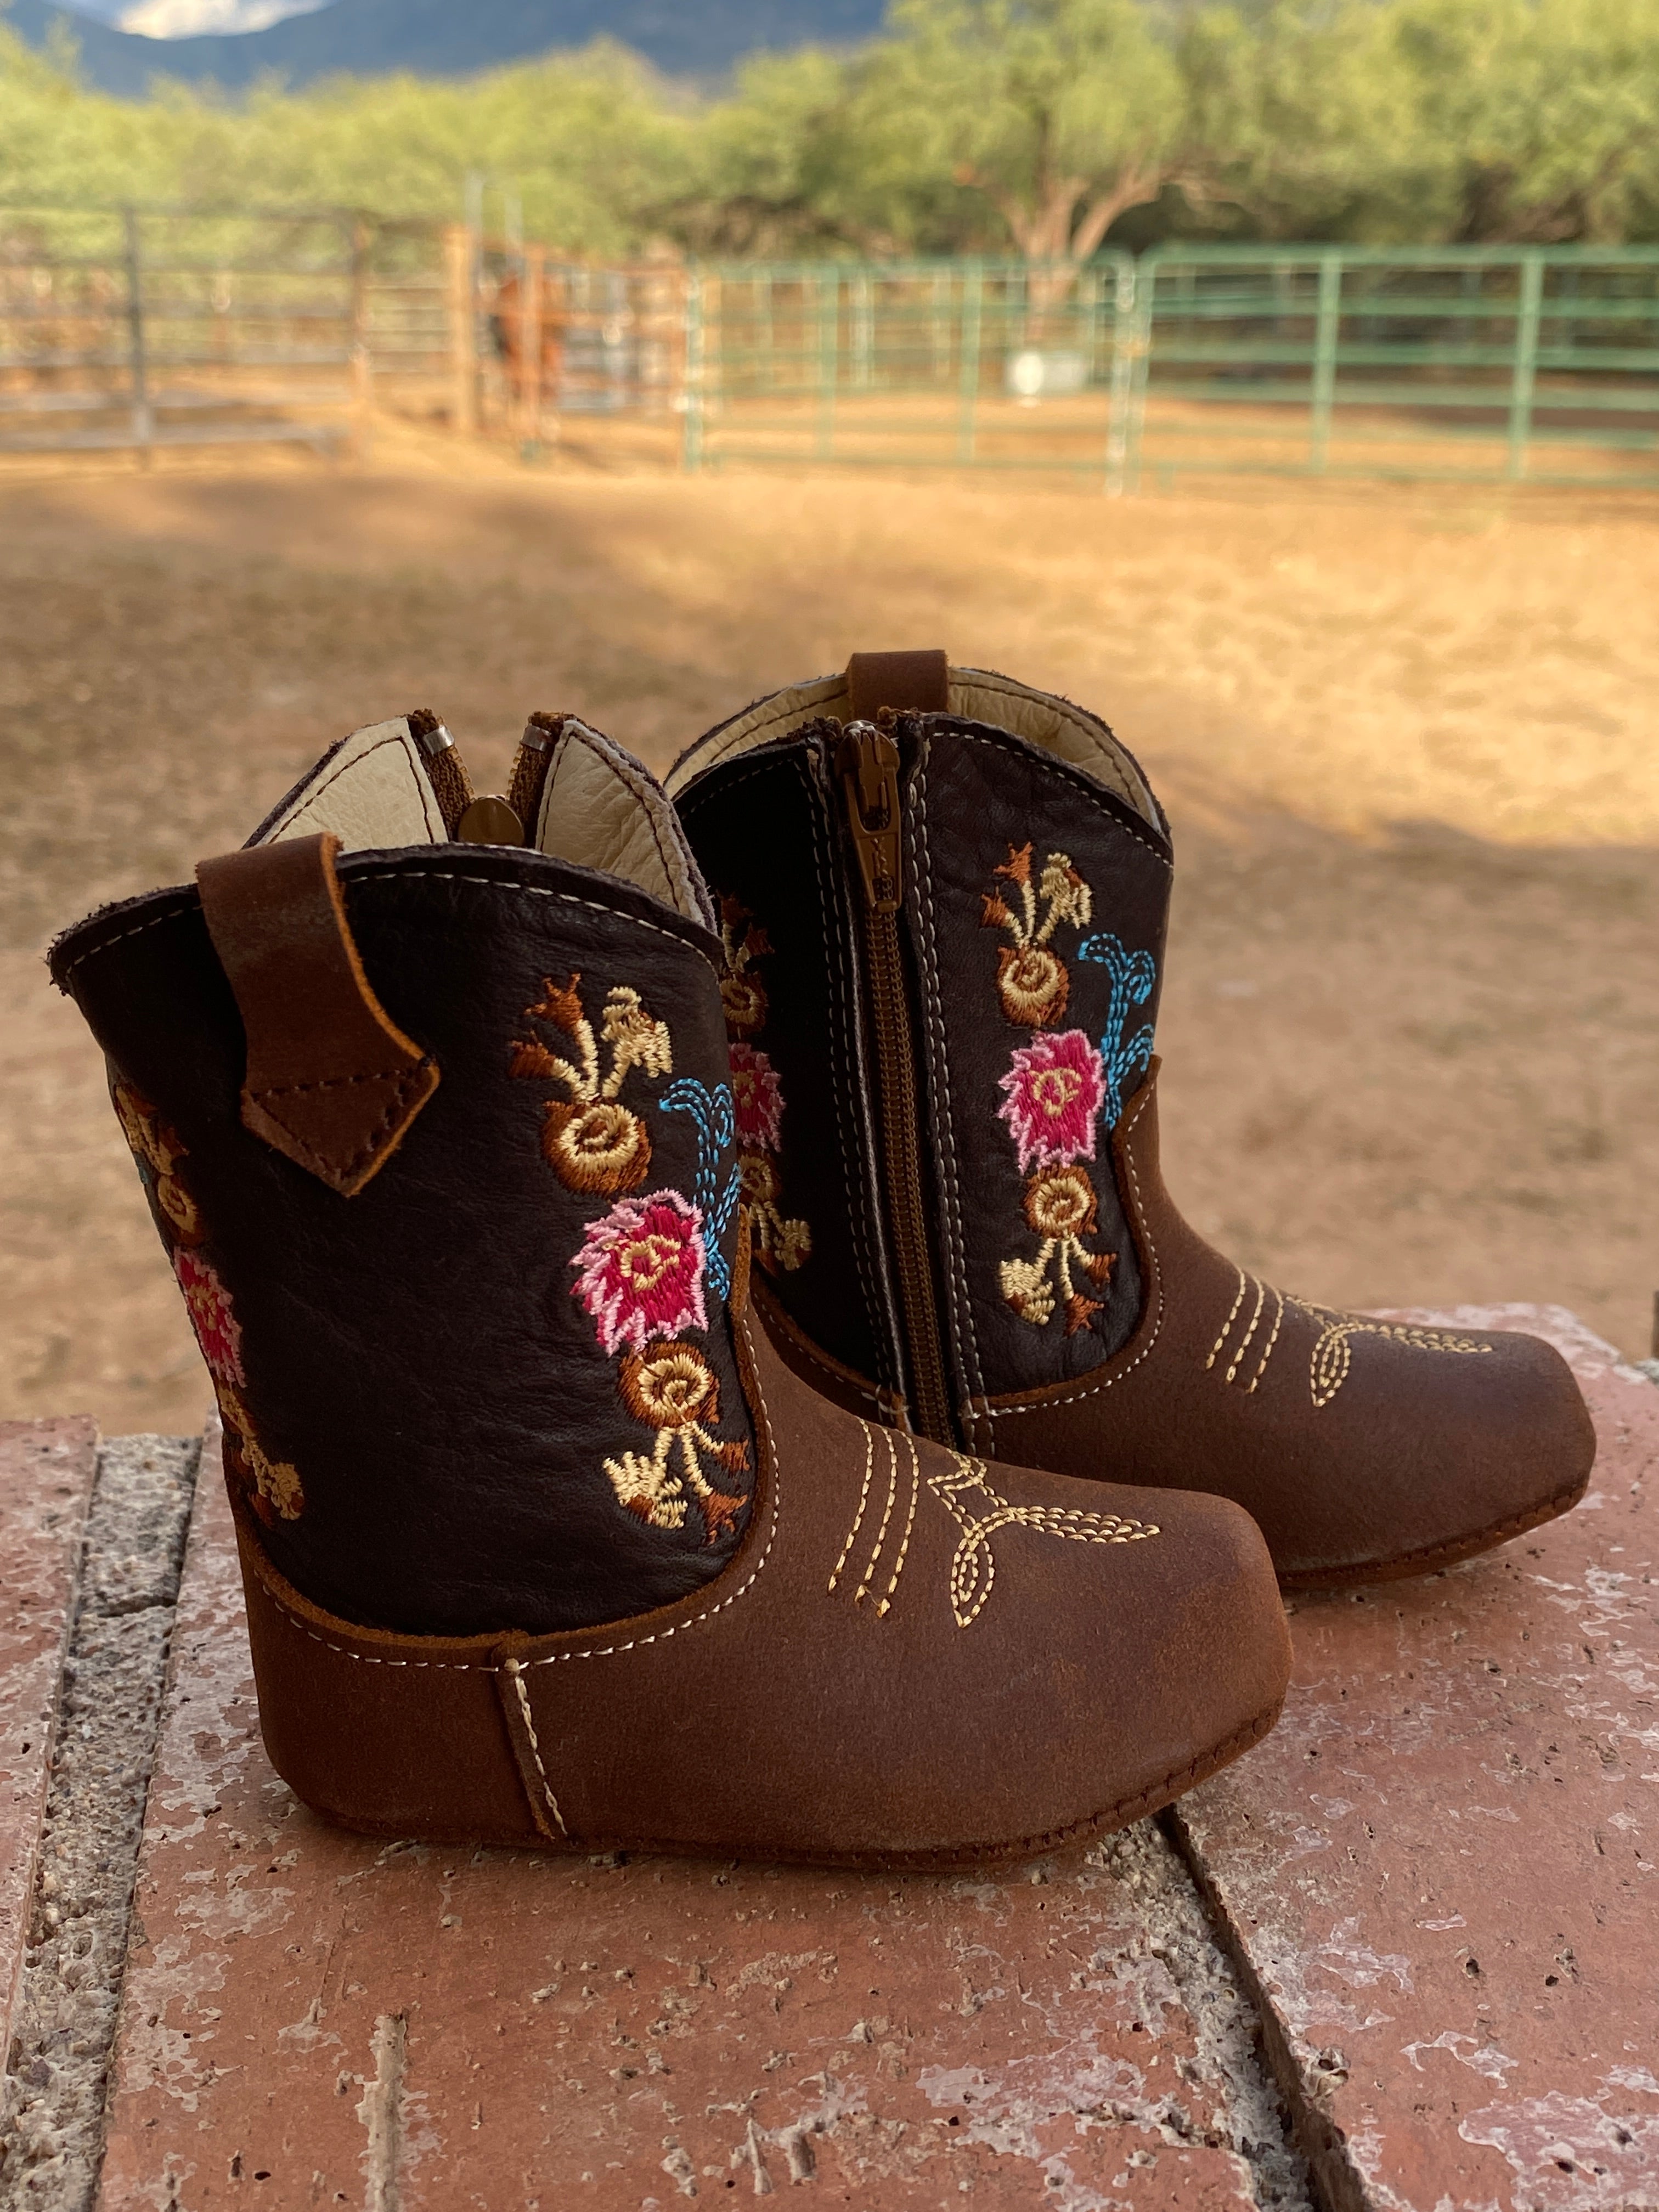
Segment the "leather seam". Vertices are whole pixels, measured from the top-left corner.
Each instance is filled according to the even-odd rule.
[[[802,755],[775,755],[742,769],[723,781],[718,795],[710,787],[692,799],[684,812],[698,811],[715,795],[723,798],[737,786],[777,769],[785,761],[796,771],[805,793],[817,883],[830,955],[826,963],[826,982],[842,1034],[841,1056],[851,1079],[856,1079],[857,1055],[853,1048],[842,992],[846,990],[845,946],[832,894],[832,880],[825,864],[818,792]],[[849,1209],[854,1257],[876,1349],[882,1310],[876,1286],[880,1274],[874,1253],[867,1248],[868,1226],[861,1191],[859,1203]],[[856,1157],[856,1148],[850,1144],[844,1111],[844,1085],[836,1080],[833,1066],[830,1088],[844,1170]],[[883,1405],[878,1389],[868,1394],[879,1415]]]
[[[414,1067],[407,1064],[386,1070],[297,1083],[265,1086],[250,1091],[250,1096],[262,1102],[273,1097],[367,1083],[380,1083],[395,1080],[403,1083],[422,1068],[432,1065],[430,1055],[423,1054]]]
[[[522,1667],[515,1658],[509,1657],[503,1663],[501,1671],[506,1673],[513,1684],[526,1734],[547,1804],[561,1835],[569,1839],[569,1832],[547,1773],[542,1756],[532,1711],[522,1677]]]
[[[918,907],[922,948],[929,981],[925,1012],[938,1070],[947,1200],[945,1214],[945,1236],[955,1263],[948,1271],[951,1305],[958,1310],[967,1341],[970,1396],[984,1394],[984,1378],[974,1324],[973,1303],[968,1279],[968,1253],[961,1207],[960,1182],[951,1101],[950,1077],[933,926],[931,850],[928,840],[927,777],[932,747],[924,742],[915,785],[919,802],[913,821],[912,854],[921,861]]]
[[[173,908],[89,947],[68,963],[63,972],[66,977],[87,960],[96,957],[120,943],[168,921],[182,918],[200,909],[193,902]]]
[[[831,1363],[798,1328],[793,1328],[789,1341],[793,1349],[844,1389],[850,1389],[852,1394],[867,1401],[876,1409],[878,1419],[884,1407],[878,1388],[850,1379],[852,1370],[845,1370]]]
[[[1169,873],[1173,874],[1173,859],[1133,826],[1123,821],[1103,805],[1084,787],[1074,794],[1088,802],[1109,827],[1126,835],[1140,843]],[[1006,750],[997,739],[966,731],[952,732],[960,743],[974,744],[1000,753]],[[1078,774],[1076,764],[1054,755],[1059,766]],[[1112,794],[1132,806],[1134,803],[1131,795],[1120,790]],[[1018,739],[1018,732],[1012,732],[1009,734]],[[1029,740],[1018,740],[1029,744]]]
[[[513,1662],[524,1668],[618,1656],[668,1640],[727,1611],[751,1589],[768,1563],[776,1540],[781,1516],[781,1472],[758,1364],[755,1363],[749,1322],[746,1316],[738,1323],[750,1350],[756,1396],[772,1469],[771,1519],[765,1546],[747,1579],[726,1598],[689,1620],[656,1632],[605,1647],[550,1654],[537,1659]],[[390,1657],[356,1651],[319,1633],[281,1601],[261,1575],[264,1597],[283,1619],[306,1637],[326,1649],[358,1663],[417,1671],[477,1672],[498,1676],[505,1665]]]
[[[1134,1370],[1153,1351],[1161,1331],[1166,1303],[1161,1268],[1152,1234],[1146,1216],[1136,1163],[1128,1141],[1156,1087],[1151,1083],[1143,1085],[1123,1132],[1123,1156],[1128,1169],[1133,1195],[1135,1221],[1152,1263],[1157,1285],[1158,1310],[1151,1336],[1133,1358],[1111,1376],[1068,1393],[1023,1405],[985,1406],[974,1418],[989,1423],[1008,1415],[1045,1412],[1054,1407],[1073,1404],[1108,1389]]]
[[[538,885],[511,883],[492,876],[455,870],[408,869],[390,868],[367,872],[343,878],[348,889],[357,883],[381,880],[398,882],[428,878],[477,884],[514,894],[538,896],[590,908],[665,937],[672,944],[703,960],[718,979],[720,970],[711,955],[672,930],[600,901]]]
[[[827,864],[819,792],[803,757],[794,763],[805,793],[815,871],[831,958],[825,968],[840,1035],[840,1057],[850,1081],[858,1081],[858,1056],[848,1008],[852,988],[833,871]],[[872,1335],[872,1346],[879,1355],[882,1308],[878,1288],[882,1269],[869,1240],[866,1190],[860,1178],[852,1216],[854,1254]],[[844,1171],[858,1157],[858,1148],[851,1143],[843,1106],[847,1085],[836,1080],[832,1068],[830,1090]]]

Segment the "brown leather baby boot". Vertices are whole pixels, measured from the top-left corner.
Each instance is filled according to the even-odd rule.
[[[58,940],[52,964],[107,1053],[115,1101],[222,1407],[264,1731],[276,1767],[313,1808],[374,1832],[587,1850],[629,1846],[924,1866],[1027,1852],[1111,1828],[1158,1806],[1260,1737],[1283,1698],[1289,1652],[1270,1561],[1249,1516],[1223,1500],[1077,1484],[896,1432],[817,1396],[778,1357],[749,1309],[734,1127],[754,1109],[731,1087],[715,915],[672,810],[638,763],[571,720],[533,723],[508,804],[471,797],[441,726],[426,714],[362,731],[323,760],[242,851],[202,864],[198,882],[100,911]]]
[[[1565,1363],[1535,1338],[1396,1327],[1283,1294],[1213,1251],[1177,1213],[1158,1173],[1154,1031],[1172,865],[1168,824],[1141,769],[1100,720],[1060,699],[924,653],[856,656],[848,672],[769,696],[691,746],[667,785],[721,908],[738,1127],[764,1283],[758,1302],[798,1371],[859,1412],[948,1443],[1070,1474],[1228,1495],[1256,1516],[1286,1583],[1332,1583],[1419,1571],[1466,1557],[1567,1510],[1584,1492],[1595,1447],[1589,1419]]]

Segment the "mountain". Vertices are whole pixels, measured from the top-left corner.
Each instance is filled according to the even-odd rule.
[[[706,78],[719,76],[740,57],[758,49],[784,50],[811,43],[851,44],[873,34],[882,19],[882,0],[343,0],[246,33],[156,39],[126,33],[49,0],[11,0],[0,17],[31,46],[43,46],[58,22],[76,39],[85,79],[107,92],[140,96],[155,75],[239,88],[272,71],[296,86],[338,71],[373,76],[401,70],[433,76],[463,75],[608,36],[637,51],[668,75]]]

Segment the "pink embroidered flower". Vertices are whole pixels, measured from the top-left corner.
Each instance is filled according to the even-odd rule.
[[[241,1328],[234,1314],[231,1297],[212,1265],[188,1249],[179,1248],[173,1255],[175,1273],[186,1303],[188,1315],[202,1352],[211,1374],[217,1381],[239,1387],[246,1383],[240,1356]]]
[[[1005,1102],[997,1111],[1016,1141],[1020,1170],[1024,1173],[1033,1161],[1043,1165],[1095,1157],[1097,1119],[1106,1095],[1102,1056],[1081,1030],[1073,1030],[1036,1038],[1030,1046],[1014,1049],[1008,1072],[1000,1079]]]
[[[672,1188],[618,1203],[601,1218],[590,1223],[583,1246],[571,1263],[580,1273],[573,1292],[596,1323],[600,1344],[609,1356],[626,1343],[641,1352],[652,1339],[673,1336],[684,1327],[708,1328],[702,1287],[705,1255],[700,1210]]]
[[[765,1052],[743,1043],[732,1043],[730,1050],[737,1136],[739,1147],[774,1152],[779,1148],[783,1102],[779,1078]]]

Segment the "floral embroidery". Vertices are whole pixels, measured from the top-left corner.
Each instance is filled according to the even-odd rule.
[[[200,1213],[178,1172],[179,1163],[187,1157],[186,1149],[148,1100],[125,1081],[117,1080],[112,1087],[112,1101],[141,1176],[168,1224],[171,1235],[184,1244],[199,1243],[204,1232]]]
[[[227,1464],[242,1479],[252,1510],[265,1522],[300,1517],[305,1504],[300,1477],[293,1464],[271,1462],[259,1444],[248,1409],[239,1394],[247,1385],[242,1356],[242,1332],[231,1295],[214,1262],[200,1249],[206,1237],[206,1224],[179,1170],[188,1151],[150,1103],[125,1081],[117,1080],[112,1089],[112,1103],[142,1175],[163,1219],[162,1233],[196,1340],[212,1378],[226,1431]]]
[[[1027,1224],[1042,1240],[1036,1259],[1004,1261],[999,1270],[1003,1297],[1018,1316],[1037,1326],[1046,1324],[1055,1310],[1055,1292],[1048,1279],[1049,1267],[1054,1265],[1066,1316],[1064,1334],[1076,1335],[1103,1307],[1076,1285],[1073,1269],[1098,1288],[1109,1281],[1116,1255],[1089,1252],[1081,1240],[1097,1234],[1097,1195],[1086,1171],[1074,1164],[1039,1170],[1028,1181],[1023,1200]]]
[[[1131,1037],[1124,1037],[1131,1010],[1149,1001],[1156,981],[1156,968],[1151,956],[1143,951],[1130,954],[1115,934],[1103,932],[1083,941],[1077,949],[1077,957],[1107,967],[1110,979],[1107,1024],[1101,1043],[1106,1088],[1105,1126],[1113,1129],[1121,1115],[1131,1078],[1145,1073],[1154,1049],[1154,1030],[1146,1024]]]
[[[173,1255],[174,1272],[185,1300],[187,1312],[200,1349],[211,1375],[217,1382],[241,1386],[246,1382],[240,1356],[241,1330],[234,1315],[231,1297],[215,1267],[198,1254],[180,1247]]]
[[[770,1268],[793,1272],[811,1255],[811,1244],[810,1225],[803,1219],[786,1218],[781,1210],[781,1181],[776,1164],[763,1152],[748,1152],[740,1156],[744,1200],[750,1212],[754,1251],[762,1262]]]
[[[720,1491],[705,1478],[702,1463],[705,1455],[729,1473],[744,1473],[749,1467],[749,1444],[740,1440],[723,1440],[709,1432],[720,1418],[718,1380],[700,1351],[676,1340],[647,1355],[630,1352],[623,1362],[618,1388],[630,1414],[658,1432],[651,1454],[628,1452],[605,1462],[605,1470],[623,1507],[655,1528],[678,1528],[685,1522],[688,1489],[700,1504],[708,1543],[733,1528],[747,1499]],[[681,1472],[673,1472],[672,1455],[678,1444]]]
[[[720,898],[720,933],[726,971],[721,981],[720,993],[728,1033],[736,1037],[748,1037],[763,1028],[768,1018],[769,1000],[763,983],[751,970],[753,963],[773,950],[764,931],[735,898]]]
[[[765,988],[753,970],[753,963],[773,950],[766,933],[735,898],[721,896],[721,934],[728,969],[721,988],[729,1033],[735,1121],[743,1197],[750,1213],[754,1255],[770,1272],[793,1272],[811,1255],[812,1234],[806,1220],[786,1217],[783,1210],[781,1171],[778,1163],[785,1103],[780,1076],[767,1051],[750,1041],[763,1026],[769,1009]]]
[[[661,1094],[659,1104],[663,1110],[691,1113],[697,1129],[699,1159],[696,1186],[697,1204],[702,1215],[706,1266],[717,1296],[723,1299],[731,1294],[731,1270],[722,1246],[740,1194],[740,1168],[732,1165],[722,1189],[720,1182],[720,1164],[736,1139],[736,1121],[732,1088],[724,1083],[711,1089],[696,1079],[683,1077]]]
[[[236,1392],[221,1382],[216,1391],[226,1433],[227,1456],[251,1489],[249,1502],[256,1515],[269,1526],[277,1518],[295,1520],[303,1512],[305,1498],[298,1472],[291,1463],[271,1462],[260,1445],[245,1405]]]
[[[547,1023],[572,1038],[580,1064],[556,1054],[538,1040],[517,1040],[513,1048],[509,1072],[517,1077],[555,1082],[568,1091],[568,1098],[547,1101],[542,1137],[543,1156],[568,1188],[609,1196],[637,1188],[648,1173],[652,1150],[645,1121],[617,1100],[623,1081],[632,1068],[657,1078],[672,1073],[672,1048],[668,1028],[646,1012],[638,993],[628,986],[613,986],[606,998],[599,1037],[611,1049],[609,1070],[601,1075],[599,1045],[580,1002],[579,972],[561,987],[545,979],[542,1000],[526,1010],[526,1018]]]
[[[997,985],[1006,1018],[1018,1025],[1041,1028],[1057,1021],[1066,1009],[1070,978],[1065,964],[1050,948],[1050,939],[1061,921],[1082,927],[1091,918],[1091,893],[1065,854],[1051,853],[1034,888],[1031,879],[1031,843],[1021,847],[1009,846],[1007,860],[994,870],[1017,893],[1017,907],[1011,907],[1003,895],[995,891],[983,895],[981,925],[1002,929],[1012,940],[999,952]]]
[[[780,1146],[783,1103],[780,1079],[765,1051],[738,1042],[730,1048],[738,1139],[743,1149],[776,1152]]]
[[[702,1287],[705,1251],[700,1209],[671,1188],[640,1200],[622,1200],[604,1216],[588,1224],[585,1243],[571,1263],[580,1276],[574,1292],[596,1325],[599,1340],[608,1356],[627,1343],[641,1352],[653,1339],[672,1336],[686,1327],[708,1328]]]
[[[1014,1048],[1009,1069],[999,1082],[1005,1101],[997,1112],[1015,1139],[1019,1168],[1024,1173],[1034,1160],[1043,1165],[1095,1157],[1096,1121],[1107,1091],[1101,1057],[1081,1030],[1037,1036],[1030,1047]]]

